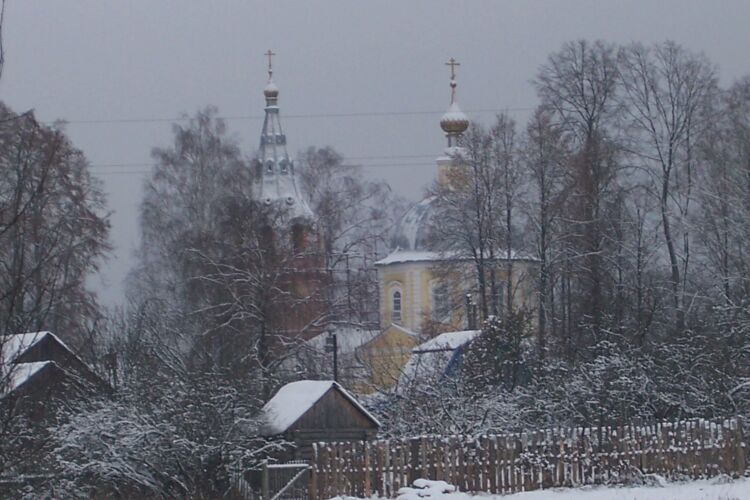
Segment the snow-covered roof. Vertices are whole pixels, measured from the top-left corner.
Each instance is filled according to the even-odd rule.
[[[339,354],[348,354],[353,353],[360,347],[376,337],[380,334],[380,330],[371,330],[365,329],[359,326],[349,325],[338,325],[333,328],[333,333],[336,333],[337,339],[337,345]],[[318,351],[324,351],[329,334],[329,332],[324,332],[307,341],[307,345]]]
[[[0,394],[0,396],[12,392],[27,381],[42,369],[48,365],[54,365],[53,361],[41,361],[37,362],[20,363],[6,366],[9,372],[1,372],[4,379],[0,381],[3,390]]]
[[[402,325],[394,323],[392,323],[389,327],[397,329],[406,334],[413,337],[419,337],[419,334],[407,328]]]
[[[426,249],[432,203],[436,198],[431,196],[424,199],[419,202],[412,205],[403,215],[395,227],[391,237],[393,248],[399,247],[404,249],[413,251]]]
[[[466,344],[481,334],[481,330],[466,330],[464,331],[460,331],[448,332],[441,334],[418,346],[412,351],[415,353],[420,353],[438,350],[454,350]]]
[[[262,433],[267,436],[280,434],[285,432],[311,408],[330,390],[335,388],[374,423],[379,427],[381,423],[372,415],[347,391],[339,383],[329,380],[303,380],[290,383],[282,387],[271,400],[264,405],[261,412],[266,421]]]
[[[462,260],[470,260],[468,256],[464,256],[456,254],[435,252],[436,251],[417,251],[397,249],[384,258],[375,262],[375,266],[383,266],[393,264],[416,262],[437,262],[447,260],[457,261]],[[538,259],[529,255],[513,251],[509,260],[518,261],[538,261]],[[504,250],[495,254],[495,260],[502,262],[506,259]]]
[[[417,251],[397,249],[382,259],[375,262],[375,266],[380,266],[399,263],[414,262],[431,262],[440,260],[440,254],[436,252],[426,251]]]
[[[412,349],[412,355],[402,370],[402,374],[399,378],[399,390],[408,390],[409,386],[433,383],[438,381],[449,372],[462,348],[482,333],[478,330],[468,330],[444,333]]]
[[[52,333],[47,331],[33,332],[4,336],[0,338],[0,363],[5,364],[13,363],[18,358],[29,349],[48,335],[54,337],[63,347],[68,348],[61,340]]]

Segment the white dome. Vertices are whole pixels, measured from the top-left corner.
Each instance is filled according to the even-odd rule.
[[[279,89],[273,81],[269,81],[265,88],[264,89],[264,95],[269,98],[273,98],[277,97],[279,93]]]
[[[428,197],[410,207],[397,223],[391,236],[391,245],[392,249],[399,248],[403,250],[428,250],[428,239],[431,220],[433,213],[433,207],[434,197]]]

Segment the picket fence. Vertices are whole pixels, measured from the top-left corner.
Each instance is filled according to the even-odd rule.
[[[515,434],[468,437],[457,436],[449,437],[430,436],[411,439],[397,439],[368,442],[320,443],[314,446],[309,483],[309,498],[320,500],[342,495],[366,498],[374,494],[386,497],[395,497],[400,487],[410,485],[418,478],[443,480],[467,492],[511,493],[554,487],[623,482],[648,474],[702,478],[723,474],[740,475],[745,472],[747,455],[741,423],[735,419],[723,420],[694,420],[635,426],[582,428],[561,428]]]

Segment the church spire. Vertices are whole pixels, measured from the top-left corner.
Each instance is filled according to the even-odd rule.
[[[313,214],[298,188],[296,182],[293,162],[289,158],[286,145],[286,138],[281,125],[278,102],[279,90],[273,80],[273,58],[275,54],[270,50],[264,54],[268,57],[268,82],[263,92],[266,100],[265,115],[260,141],[260,145],[256,164],[257,174],[255,188],[255,198],[267,205],[275,204],[287,210],[291,218],[299,218],[312,219]]]
[[[462,112],[456,100],[456,86],[457,88],[455,68],[461,65],[452,57],[444,64],[451,67],[451,78],[450,82],[451,94],[450,105],[448,109],[441,119],[440,124],[446,135],[449,149],[457,146],[457,140],[468,127],[469,123],[468,117]]]

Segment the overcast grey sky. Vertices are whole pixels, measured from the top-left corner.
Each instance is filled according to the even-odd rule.
[[[130,266],[137,243],[137,207],[152,147],[171,143],[171,118],[213,103],[222,115],[261,117],[263,109],[262,89],[266,80],[264,51],[275,50],[275,80],[281,89],[280,105],[292,152],[311,146],[331,145],[355,162],[380,165],[367,168],[371,175],[387,179],[397,193],[416,200],[435,173],[432,160],[445,145],[437,122],[449,99],[448,70],[442,64],[451,56],[462,62],[458,72],[460,105],[477,121],[490,121],[493,113],[470,110],[510,110],[522,123],[536,99],[530,82],[540,64],[565,41],[580,38],[617,42],[674,40],[690,49],[704,51],[717,66],[724,86],[750,71],[750,1],[723,1],[488,1],[424,0],[368,1],[198,1],[8,0],[5,31],[6,63],[0,89],[0,98],[17,111],[34,109],[40,120],[66,119],[69,136],[85,153],[104,182],[113,214],[112,240],[116,250],[101,275],[92,281],[108,305],[121,299],[122,280]],[[254,153],[261,125],[260,118],[229,119],[228,124],[248,155]],[[429,113],[376,116],[367,113],[412,112]],[[364,116],[325,117],[319,115],[360,113]],[[354,160],[384,156],[400,158]]]

